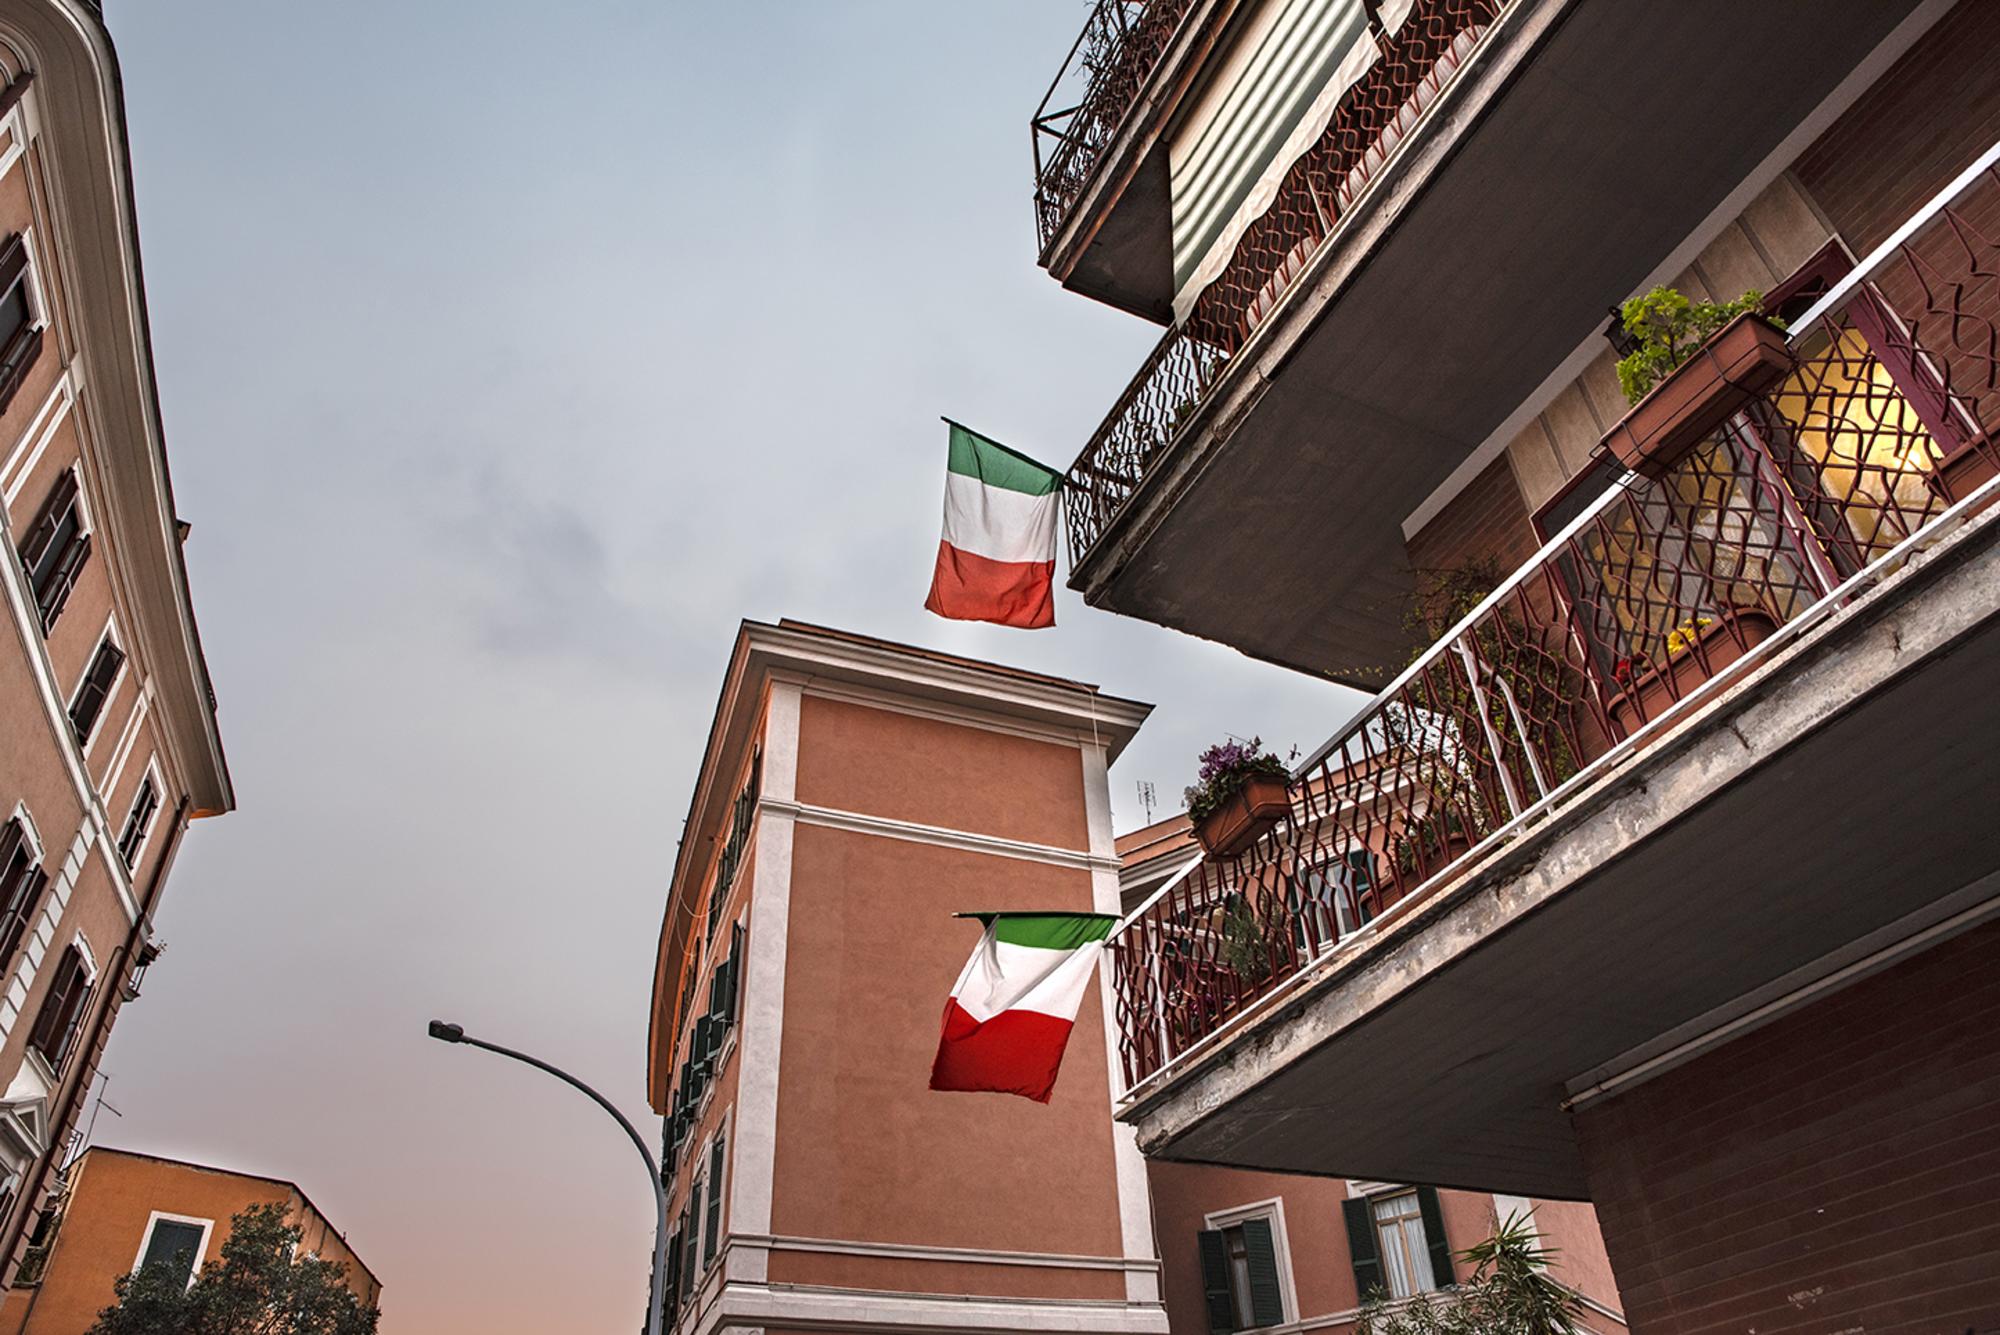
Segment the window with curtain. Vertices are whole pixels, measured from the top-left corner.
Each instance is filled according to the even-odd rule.
[[[1409,1192],[1373,1201],[1373,1215],[1387,1288],[1392,1298],[1405,1298],[1437,1288],[1430,1264],[1428,1247],[1416,1193]]]

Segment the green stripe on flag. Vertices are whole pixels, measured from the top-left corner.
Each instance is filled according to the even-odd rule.
[[[948,470],[975,479],[986,485],[1031,496],[1043,496],[1055,491],[1061,476],[953,422],[950,426]]]
[[[1100,914],[988,913],[975,916],[994,924],[996,940],[1012,945],[1053,950],[1070,950],[1105,939],[1118,920],[1115,916]]]

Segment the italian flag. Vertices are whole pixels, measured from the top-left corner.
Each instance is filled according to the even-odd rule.
[[[986,929],[946,1002],[940,1041],[930,1080],[932,1090],[1013,1093],[1044,1103],[1050,1099],[1063,1052],[1106,937],[1118,920],[1109,915],[1068,913],[985,913],[958,915],[980,919]]]
[[[949,619],[988,621],[1024,629],[1054,625],[1053,590],[1059,474],[957,424],[951,422],[942,539],[926,609]]]

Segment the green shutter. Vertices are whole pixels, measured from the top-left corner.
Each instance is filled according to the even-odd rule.
[[[669,1319],[679,1306],[681,1259],[681,1232],[677,1222],[669,1234],[666,1252],[666,1270],[662,1304]]]
[[[1255,1324],[1260,1327],[1283,1324],[1285,1316],[1272,1228],[1267,1218],[1252,1218],[1244,1221],[1241,1226],[1249,1272],[1251,1305]]]
[[[1363,1303],[1376,1291],[1386,1291],[1377,1235],[1370,1202],[1363,1198],[1350,1198],[1342,1203],[1358,1297]]]
[[[1234,1330],[1234,1307],[1229,1284],[1229,1267],[1223,1234],[1218,1230],[1203,1230],[1198,1235],[1200,1265],[1209,1317],[1209,1326],[1213,1335],[1230,1335]]]
[[[1455,1284],[1453,1256],[1444,1228],[1438,1192],[1432,1187],[1418,1187],[1417,1194],[1434,1280],[1440,1288]]]

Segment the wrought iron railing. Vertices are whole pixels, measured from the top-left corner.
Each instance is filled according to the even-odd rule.
[[[1380,57],[1341,99],[1320,139],[1288,169],[1269,208],[1241,235],[1230,261],[1202,292],[1184,322],[1168,331],[1080,454],[1065,480],[1066,526],[1074,569],[1136,492],[1148,467],[1170,445],[1222,375],[1226,365],[1301,275],[1364,190],[1466,62],[1509,0],[1417,0],[1393,32],[1374,34]]]
[[[1100,160],[1195,0],[1093,0],[1086,23],[1031,120],[1036,179],[1035,202],[1039,243],[1046,249],[1087,187]]]
[[[1662,735],[1670,721],[1719,691],[1809,616],[1829,615],[1940,525],[1999,493],[2000,339],[2000,145],[1807,311],[1789,331],[1793,371],[1653,481],[1626,474],[1452,626],[1292,777],[1288,818],[1240,856],[1208,859],[1143,905],[1110,940],[1124,1071],[1131,1086],[1154,1077],[1315,960],[1440,890],[1490,850]]]

